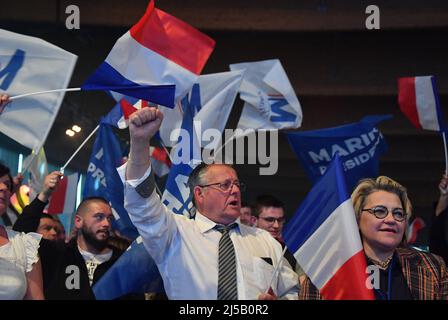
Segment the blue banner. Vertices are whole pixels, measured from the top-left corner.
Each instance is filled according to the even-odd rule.
[[[200,92],[199,85],[194,84],[189,101],[187,95],[182,101],[182,108],[184,112],[183,121],[181,127],[182,131],[172,153],[173,164],[170,170],[163,195],[162,201],[167,207],[170,210],[177,214],[182,214],[190,217],[190,211],[192,207],[192,202],[189,189],[187,184],[188,178],[194,167],[201,162],[200,147],[200,141],[196,140],[196,135],[194,129],[194,115],[201,110]]]
[[[392,115],[375,115],[364,117],[360,122],[336,127],[310,131],[287,133],[288,140],[292,148],[313,184],[323,175],[332,159],[335,154],[339,154],[346,176],[347,186],[349,190],[353,189],[361,178],[374,177],[379,176],[379,158],[387,149],[387,145],[383,136],[379,130],[375,127],[379,122],[386,120],[391,119]]]
[[[122,151],[118,140],[113,131],[112,127],[105,124],[101,123],[92,152],[88,168],[84,187],[83,198],[91,196],[99,196],[105,198],[112,206],[115,219],[112,226],[117,229],[121,234],[131,239],[135,239],[138,235],[137,231],[130,220],[128,214],[124,208],[124,190],[123,185],[116,169],[122,164]]]
[[[131,245],[127,250],[114,264],[93,287],[93,291],[97,300],[110,300],[115,299],[127,294],[134,293],[147,293],[152,292],[159,293],[163,291],[163,281],[153,258],[148,254],[139,236]]]

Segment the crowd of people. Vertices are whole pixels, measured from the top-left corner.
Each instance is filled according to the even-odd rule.
[[[259,195],[252,204],[241,204],[241,194],[244,188],[234,167],[224,164],[199,164],[192,172],[188,180],[188,185],[196,213],[194,219],[172,213],[163,205],[157,192],[148,152],[151,138],[156,134],[163,120],[163,114],[155,108],[144,108],[131,115],[129,120],[130,148],[128,160],[118,171],[124,186],[124,205],[146,248],[156,263],[163,280],[166,299],[244,300],[249,299],[273,300],[278,299],[322,299],[321,294],[301,268],[295,256],[285,248],[282,232],[285,221],[285,205],[273,195]],[[85,198],[76,210],[73,236],[66,238],[61,222],[54,216],[44,213],[50,197],[60,181],[61,172],[52,172],[45,178],[42,189],[18,218],[12,229],[0,225],[0,299],[95,299],[92,287],[111,267],[130,244],[130,240],[112,235],[112,209],[105,199],[98,197]],[[448,300],[448,273],[446,267],[448,252],[447,220],[448,200],[448,178],[444,175],[439,186],[440,197],[435,208],[435,220],[431,227],[430,253],[417,250],[408,246],[406,231],[412,212],[412,206],[405,187],[387,177],[360,180],[351,197],[367,264],[377,266],[380,271],[380,286],[373,290],[376,300]],[[5,214],[12,194],[17,186],[7,167],[0,164],[0,216]],[[144,293],[135,293],[122,297],[126,299],[145,299]],[[0,107],[8,102],[7,95],[0,95]]]

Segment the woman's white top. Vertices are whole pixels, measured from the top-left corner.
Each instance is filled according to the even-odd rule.
[[[39,261],[38,253],[39,243],[42,237],[40,234],[34,233],[29,233],[27,234],[7,229],[6,230],[9,241],[6,245],[0,246],[0,300],[20,300],[24,298],[27,290],[27,284],[26,273],[31,271],[35,263]]]

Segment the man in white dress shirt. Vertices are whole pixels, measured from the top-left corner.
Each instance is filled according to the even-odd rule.
[[[281,246],[267,231],[242,225],[239,220],[241,202],[240,183],[234,169],[227,165],[217,164],[201,165],[195,169],[189,179],[189,183],[196,209],[195,220],[171,212],[164,206],[155,190],[154,176],[150,167],[149,142],[159,128],[163,119],[162,113],[154,108],[144,108],[131,115],[129,123],[130,141],[129,161],[118,170],[122,179],[125,183],[125,207],[143,239],[144,245],[156,262],[163,278],[166,292],[170,299],[206,299],[210,300],[223,299],[296,299],[298,292],[298,278],[289,265],[283,261]],[[271,283],[272,274],[279,261],[282,261],[279,270]]]

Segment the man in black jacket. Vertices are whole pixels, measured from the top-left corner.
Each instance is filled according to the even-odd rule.
[[[123,252],[107,245],[113,217],[111,207],[105,199],[98,197],[92,197],[84,200],[79,206],[76,212],[75,225],[79,235],[66,244],[58,241],[41,240],[39,251],[42,263],[45,299],[82,299],[89,300],[95,298],[91,287],[100,279],[119,257]],[[14,225],[14,231],[35,232],[38,228],[40,219],[51,192],[45,192],[48,182],[42,191],[30,205],[26,207]],[[58,179],[58,175],[49,174],[49,179],[53,184],[51,190],[58,184],[53,179]]]

